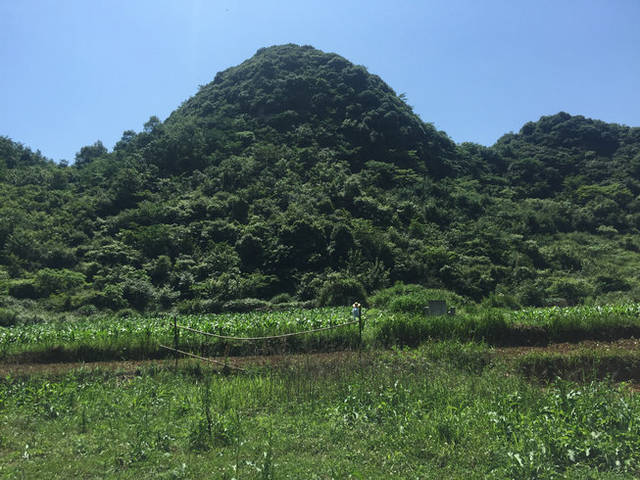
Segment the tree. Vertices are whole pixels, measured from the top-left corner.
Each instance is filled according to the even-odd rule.
[[[75,166],[81,167],[86,165],[96,159],[105,156],[108,152],[107,148],[104,146],[100,140],[98,140],[92,145],[82,147],[79,152],[75,156]]]
[[[153,115],[149,119],[144,125],[142,130],[146,133],[151,133],[155,130],[161,125],[161,121],[160,120],[157,116]]]

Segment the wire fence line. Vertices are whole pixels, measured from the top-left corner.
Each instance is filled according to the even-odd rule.
[[[163,345],[158,345],[162,348],[178,353],[198,359],[206,361],[226,367],[243,371],[247,371],[245,369],[232,365],[213,359],[205,357],[200,356],[192,353],[170,347]]]
[[[163,345],[159,346],[175,353],[176,370],[178,365],[178,355],[180,354],[243,371],[247,371],[239,367],[231,366],[222,362],[209,358],[204,357],[178,349],[180,337],[179,332],[180,329],[223,340],[240,341],[257,341],[272,340],[308,334],[323,331],[346,327],[352,325],[358,324],[359,328],[359,341],[360,349],[362,346],[362,338],[363,322],[359,305],[357,311],[357,319],[355,320],[336,325],[331,325],[324,327],[302,331],[289,333],[278,335],[255,337],[240,337],[217,334],[196,329],[183,325],[179,325],[175,316],[173,317],[174,343],[173,348]],[[227,355],[229,348],[229,344],[227,344]],[[354,313],[356,311],[354,304]],[[356,312],[353,317],[356,318]]]
[[[321,331],[334,329],[356,324],[360,322],[358,320],[348,322],[336,325],[303,331],[271,336],[253,337],[240,337],[221,335],[209,332],[206,332],[182,325],[176,324],[177,328],[186,330],[203,335],[226,340],[249,341],[256,341],[276,339],[289,337],[307,334]]]

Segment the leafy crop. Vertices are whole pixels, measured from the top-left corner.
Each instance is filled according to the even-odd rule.
[[[286,311],[213,314],[181,314],[176,316],[136,315],[128,317],[98,316],[69,321],[55,321],[0,328],[0,355],[7,357],[22,354],[34,359],[47,360],[86,360],[140,358],[159,358],[170,354],[159,345],[173,346],[173,317],[181,325],[217,335],[244,337],[272,336],[317,329],[352,321],[348,307],[329,307],[310,310],[299,309]],[[429,339],[481,340],[493,344],[544,344],[554,341],[575,341],[583,339],[613,339],[640,335],[640,303],[614,306],[588,306],[523,310],[514,312],[495,309],[482,309],[472,312],[462,312],[452,316],[426,316],[421,313],[399,313],[374,309],[365,311],[364,343],[370,346],[417,345]],[[288,351],[323,351],[357,347],[359,343],[358,326],[351,326],[304,335],[277,339],[246,342],[213,338],[180,329],[180,346],[191,351],[211,355],[235,355],[280,353]]]
[[[110,316],[99,316],[64,322],[45,322],[0,329],[0,351],[4,356],[28,352],[42,359],[71,359],[88,360],[106,358],[141,358],[165,356],[169,353],[160,349],[159,344],[173,345],[173,319],[177,319],[178,324],[207,332],[228,336],[269,336],[309,330],[340,324],[351,320],[350,311],[344,308],[323,308],[312,310],[295,310],[280,312],[259,312],[203,315],[151,316],[136,316],[121,318]],[[229,349],[233,353],[262,351],[263,345],[246,345],[236,342],[232,344],[205,337],[199,334],[180,329],[180,345],[209,353],[221,353]],[[322,348],[323,344],[342,343],[347,346],[356,344],[357,331],[352,327],[313,334],[312,338],[292,338],[287,341],[287,348]]]
[[[556,341],[577,340],[583,338],[613,338],[621,336],[631,336],[640,332],[640,304],[631,304],[598,306],[552,307],[548,308],[524,309],[510,314],[509,319],[512,324],[543,329],[548,335],[549,340]]]

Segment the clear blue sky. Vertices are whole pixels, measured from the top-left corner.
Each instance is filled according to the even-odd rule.
[[[504,133],[518,130],[525,122],[562,111],[632,126],[640,126],[640,0],[540,0],[536,1],[500,0],[365,1],[165,0],[0,0],[0,133],[54,158],[72,161],[79,148],[100,139],[110,149],[126,129],[139,130],[152,114],[163,118],[214,77],[215,73],[251,57],[259,47],[285,43],[309,44],[322,50],[334,52],[380,76],[398,93],[403,93],[422,119],[447,132],[455,142],[470,141],[491,145]]]

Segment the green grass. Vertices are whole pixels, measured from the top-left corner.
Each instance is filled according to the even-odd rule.
[[[0,382],[0,478],[221,478],[256,479],[279,478],[337,479],[348,478],[520,478],[636,478],[640,471],[640,398],[606,382],[573,383],[558,380],[541,388],[521,378],[503,364],[493,362],[486,347],[455,342],[428,343],[416,350],[399,350],[319,360],[310,358],[275,369],[256,369],[244,374],[220,376],[195,363],[184,362],[178,371],[149,366],[133,374],[84,369],[56,377],[3,378]]]

